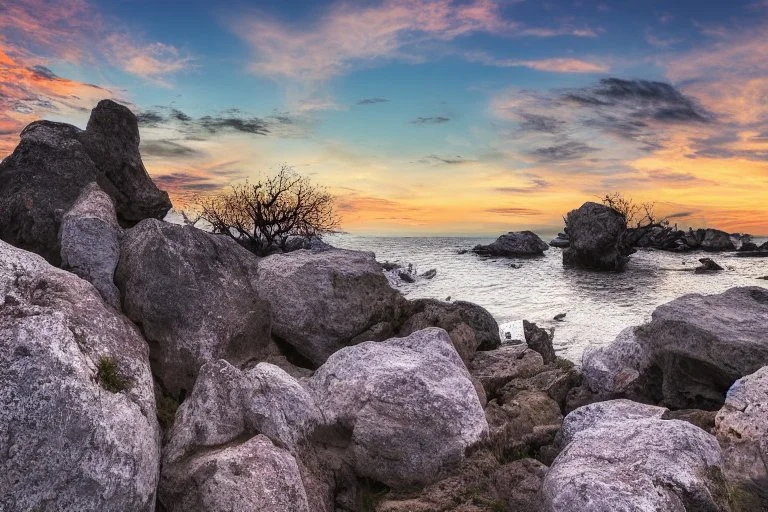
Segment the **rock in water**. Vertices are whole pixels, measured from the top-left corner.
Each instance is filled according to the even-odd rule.
[[[10,511],[82,511],[127,510],[148,512],[154,510],[159,466],[160,432],[156,417],[154,395],[146,344],[132,324],[104,303],[92,285],[70,273],[53,268],[40,257],[0,242],[0,373],[0,493],[3,509]]]
[[[326,426],[351,435],[350,449],[356,473],[395,488],[406,488],[426,484],[437,479],[441,472],[459,464],[464,458],[465,450],[487,436],[488,424],[469,374],[444,329],[430,328],[416,332],[405,338],[395,338],[381,342],[367,342],[337,351],[317,371],[309,383],[310,390],[323,413]]]
[[[153,370],[168,392],[176,396],[191,390],[200,366],[206,362],[222,358],[237,366],[253,359],[259,360],[277,351],[270,338],[270,304],[260,298],[255,286],[258,258],[226,236],[210,234],[196,228],[147,219],[124,233],[121,245],[121,257],[114,279],[122,293],[124,310],[127,316],[140,325],[149,344]]]
[[[94,181],[109,194],[115,204],[119,221],[125,225],[132,225],[145,217],[163,218],[171,206],[167,193],[158,190],[146,173],[138,151],[139,137],[136,117],[127,108],[109,100],[103,100],[93,109],[87,130],[83,131],[70,125],[45,121],[33,122],[22,131],[20,143],[11,155],[0,163],[0,239],[43,256],[54,265],[60,265],[60,249],[58,237],[62,215],[71,208],[85,186]]]
[[[114,274],[120,255],[120,238],[122,231],[117,222],[115,211],[110,197],[95,183],[90,183],[83,191],[71,209],[63,216],[59,238],[61,246],[61,265],[63,269],[69,270],[92,283],[99,292],[106,303],[119,310],[120,306],[120,293],[114,283]]]
[[[737,380],[729,390],[725,403],[716,416],[716,435],[723,449],[723,456],[726,474],[733,486],[737,487],[739,492],[733,494],[738,497],[739,510],[751,511],[768,510],[768,366],[764,366],[754,373]]]
[[[622,270],[627,262],[627,249],[623,247],[622,238],[626,230],[626,221],[623,215],[606,206],[592,202],[587,202],[579,208],[568,213],[566,220],[568,231],[570,246],[563,251],[563,265],[600,270]]]
[[[542,256],[549,247],[539,236],[530,231],[522,231],[518,232],[510,232],[501,236],[494,242],[488,245],[477,245],[471,250],[479,255],[510,257]]]
[[[390,286],[373,254],[366,252],[333,249],[321,252],[301,250],[286,254],[277,254],[261,259],[258,265],[258,288],[260,295],[271,303],[273,315],[273,333],[313,364],[319,366],[333,353],[351,343],[353,339],[377,325],[394,321],[404,300],[401,295]]]
[[[562,440],[564,448],[547,473],[541,489],[544,508],[547,512],[596,511],[680,511],[691,510],[730,511],[728,491],[722,469],[721,451],[714,437],[687,422],[659,419],[666,409],[646,406],[623,400],[586,405],[570,413],[563,423]]]
[[[605,347],[585,352],[583,366],[585,381],[591,390],[609,396],[631,396],[653,402],[663,401],[667,406],[680,409],[718,409],[723,403],[726,392],[734,381],[759,369],[768,359],[768,339],[765,334],[765,320],[768,316],[768,290],[758,287],[731,288],[722,294],[711,295],[689,294],[657,307],[649,324],[622,332],[615,342]]]
[[[705,234],[700,246],[703,250],[712,252],[729,251],[735,250],[735,247],[728,233],[714,229],[706,229]]]
[[[720,265],[710,258],[700,258],[699,261],[701,265],[695,268],[695,273],[704,273],[720,271],[724,270]]]
[[[553,336],[543,328],[539,328],[536,324],[524,320],[523,325],[525,336],[525,340],[529,348],[530,348],[541,354],[545,365],[555,361],[556,357],[552,342]]]

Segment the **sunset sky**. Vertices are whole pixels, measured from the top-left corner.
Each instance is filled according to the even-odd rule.
[[[140,118],[143,158],[152,177],[180,204],[193,193],[208,193],[287,163],[335,192],[345,230],[362,233],[431,234],[494,234],[515,229],[558,231],[565,212],[605,192],[620,191],[640,201],[655,200],[659,211],[681,224],[768,235],[768,1],[635,1],[431,0],[220,2],[197,0],[0,0],[0,158],[12,152],[22,127],[40,117],[84,126],[97,100],[109,97],[129,105]]]

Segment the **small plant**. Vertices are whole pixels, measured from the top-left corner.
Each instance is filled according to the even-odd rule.
[[[129,380],[120,374],[118,365],[116,360],[109,356],[102,356],[97,363],[97,379],[99,384],[106,390],[115,393],[123,391],[129,386]]]

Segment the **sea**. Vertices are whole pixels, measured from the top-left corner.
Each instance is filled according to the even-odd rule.
[[[477,245],[491,243],[496,238],[442,237],[388,237],[336,234],[323,239],[336,247],[374,252],[378,261],[396,262],[406,267],[411,264],[417,274],[436,268],[438,274],[432,279],[419,279],[414,283],[396,283],[406,297],[460,300],[473,302],[486,308],[501,325],[512,325],[524,319],[555,330],[553,342],[557,354],[579,364],[585,348],[610,343],[623,328],[648,322],[655,307],[689,293],[714,294],[735,286],[768,286],[768,281],[757,279],[768,275],[768,258],[740,258],[731,253],[673,253],[642,248],[632,255],[624,272],[600,272],[568,268],[562,266],[562,249],[550,247],[544,256],[536,258],[486,258],[466,251]],[[721,272],[697,275],[693,271],[701,257],[711,257],[726,270]],[[563,312],[566,316],[561,322],[553,319]],[[754,238],[755,243],[763,243],[767,238]]]

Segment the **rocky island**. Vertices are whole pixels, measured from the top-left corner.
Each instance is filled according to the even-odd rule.
[[[611,345],[585,352],[581,367],[555,356],[549,332],[525,323],[525,345],[501,345],[497,321],[480,306],[462,301],[408,300],[391,285],[372,253],[321,247],[257,257],[228,237],[162,221],[171,202],[152,182],[140,159],[137,119],[127,107],[104,100],[95,107],[85,131],[58,123],[34,122],[22,132],[20,145],[0,166],[0,509],[12,511],[260,511],[265,512],[560,511],[759,511],[768,509],[768,290],[760,287],[735,288],[718,295],[687,295],[657,308],[648,324],[625,329]],[[568,247],[563,263],[602,269],[620,269],[629,253],[620,236],[627,226],[603,205],[588,203],[568,214]],[[548,244],[526,234],[499,241],[500,251],[542,253]]]

